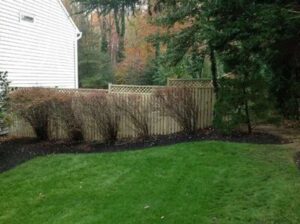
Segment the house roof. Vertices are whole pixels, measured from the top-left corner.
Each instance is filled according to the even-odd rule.
[[[74,22],[66,8],[63,3],[62,0],[57,0],[59,4],[65,13],[70,22],[77,32],[79,34],[81,34],[80,30],[78,28]]]

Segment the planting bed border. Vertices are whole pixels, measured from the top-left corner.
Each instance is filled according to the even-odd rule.
[[[249,135],[242,133],[238,133],[228,136],[221,135],[212,130],[208,129],[196,135],[188,136],[180,133],[166,136],[157,136],[147,140],[141,140],[129,141],[125,139],[114,145],[109,146],[104,144],[94,143],[70,142],[40,142],[35,139],[30,138],[14,139],[10,139],[0,138],[0,173],[11,169],[27,161],[39,156],[44,156],[54,154],[70,154],[93,153],[115,152],[120,151],[138,150],[158,146],[162,146],[186,142],[198,141],[215,140],[235,142],[245,143],[266,144],[282,144],[287,143],[287,141],[277,136],[264,133],[256,133]]]

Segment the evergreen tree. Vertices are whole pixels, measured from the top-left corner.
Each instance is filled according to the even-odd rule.
[[[79,43],[79,67],[80,87],[87,88],[107,88],[108,84],[109,83],[113,82],[114,77],[113,70],[110,58],[107,52],[103,51],[103,46],[100,41],[100,35],[96,32],[90,27],[86,25],[87,29],[84,30],[82,38]]]
[[[162,16],[156,20],[158,24],[169,28],[170,32],[158,40],[167,45],[167,61],[176,64],[192,51],[195,44],[199,55],[204,54],[209,55],[211,62],[211,72],[218,101],[224,99],[224,94],[234,95],[242,105],[243,122],[247,123],[249,132],[252,132],[251,116],[255,112],[249,108],[254,105],[263,105],[262,100],[263,98],[266,106],[271,94],[275,93],[282,111],[292,111],[299,118],[299,32],[300,22],[298,10],[300,3],[293,1],[229,1],[225,0],[217,1],[210,1],[206,0],[200,1],[189,0],[185,1],[181,0],[167,1],[162,0],[157,2],[160,6]],[[230,94],[221,88],[229,89],[220,82],[217,55],[227,72],[233,74],[235,78],[231,81]],[[173,31],[178,24],[184,24],[181,29]],[[265,83],[264,88],[257,89],[256,86],[261,86],[260,83]],[[260,108],[262,112],[267,112],[267,106]],[[230,111],[237,111],[233,103]],[[262,97],[253,97],[252,92],[261,96]],[[238,114],[233,112],[232,116],[239,116],[241,109]],[[272,87],[273,91],[265,92]],[[270,71],[263,74],[262,71]],[[271,78],[267,75],[271,74]]]

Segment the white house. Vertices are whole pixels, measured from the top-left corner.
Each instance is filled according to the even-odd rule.
[[[77,44],[81,34],[62,3],[61,0],[0,0],[0,71],[8,71],[8,78],[11,82],[11,87],[47,87],[70,88],[78,88],[78,73]]]

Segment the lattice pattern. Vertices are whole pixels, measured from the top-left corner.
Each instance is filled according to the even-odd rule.
[[[109,92],[114,93],[134,93],[145,94],[149,94],[153,93],[154,90],[161,88],[164,88],[161,86],[148,86],[126,85],[114,85],[110,84],[109,87]]]
[[[169,79],[168,82],[168,86],[182,87],[199,88],[212,88],[213,86],[212,80],[200,79],[189,80],[185,79]]]
[[[69,94],[80,94],[84,93],[84,94],[88,93],[99,92],[108,92],[108,90],[102,89],[57,89],[58,92]]]
[[[69,94],[85,93],[102,92],[108,92],[108,90],[102,89],[63,89],[55,88],[51,88],[49,89],[54,89],[58,91],[59,92]],[[41,88],[39,87],[12,87],[8,90],[11,92],[13,92],[19,90],[26,89],[24,90],[29,90],[33,88]]]

